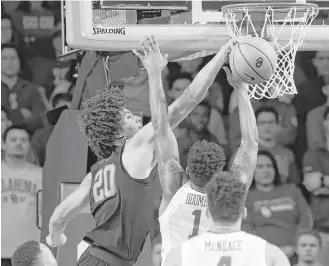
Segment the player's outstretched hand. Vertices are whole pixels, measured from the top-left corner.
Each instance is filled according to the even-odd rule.
[[[56,247],[61,246],[65,244],[67,240],[67,237],[62,232],[62,234],[58,236],[60,237],[51,237],[49,234],[46,238],[47,245],[50,247]]]
[[[141,44],[144,54],[144,55],[140,54],[137,50],[134,49],[133,52],[142,62],[149,75],[153,73],[158,73],[162,71],[166,66],[168,62],[168,56],[167,54],[163,56],[155,39],[154,35],[150,36],[147,36],[142,42],[141,40]]]
[[[229,68],[225,66],[223,68],[226,74],[227,78],[227,80],[232,87],[237,90],[241,89],[245,89],[247,88],[247,84],[242,82],[242,81],[235,73],[231,72]]]

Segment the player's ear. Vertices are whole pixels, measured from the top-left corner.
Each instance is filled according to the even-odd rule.
[[[189,170],[187,165],[185,172],[186,170],[186,173],[189,177]]]

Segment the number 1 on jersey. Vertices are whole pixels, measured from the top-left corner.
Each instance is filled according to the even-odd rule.
[[[190,235],[189,236],[190,239],[192,237],[198,235],[200,223],[202,210],[194,210],[192,213],[192,214],[194,217],[194,221],[192,234]]]

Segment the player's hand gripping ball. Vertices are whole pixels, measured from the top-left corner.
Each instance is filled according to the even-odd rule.
[[[269,42],[260,38],[255,37],[239,38],[231,53],[229,60],[231,71],[239,77],[243,82],[254,85],[268,81],[274,73],[277,66],[277,56],[275,50]]]
[[[50,235],[49,234],[46,238],[47,245],[51,247],[56,247],[61,246],[65,244],[67,240],[67,237],[62,232],[62,234],[58,236],[60,237],[53,238],[52,239]]]

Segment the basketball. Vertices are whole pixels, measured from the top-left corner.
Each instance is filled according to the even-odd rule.
[[[276,53],[274,49],[269,42],[260,38],[250,37],[237,42],[232,51],[230,55],[230,67],[232,72],[237,74],[237,75],[243,82],[254,85],[265,82],[270,79],[274,72],[276,68],[277,64],[277,57]]]

